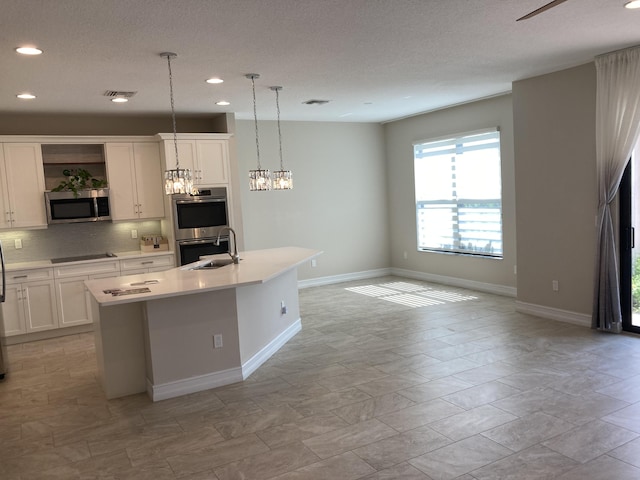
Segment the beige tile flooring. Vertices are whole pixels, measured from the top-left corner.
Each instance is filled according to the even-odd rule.
[[[584,328],[516,313],[513,299],[394,277],[388,277],[305,289],[300,292],[303,330],[245,382],[153,404],[144,394],[106,401],[96,381],[96,361],[91,333],[9,347],[12,370],[0,387],[0,476],[1,480],[66,479],[140,480],[317,479],[495,480],[499,479],[640,480],[640,337],[604,334]]]

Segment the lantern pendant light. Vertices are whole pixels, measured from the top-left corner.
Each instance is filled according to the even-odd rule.
[[[193,193],[193,183],[190,169],[181,169],[179,165],[175,111],[174,103],[173,88],[171,64],[171,60],[177,57],[177,53],[168,52],[164,52],[159,55],[167,60],[169,75],[170,98],[172,119],[173,137],[175,156],[175,169],[167,169],[164,176],[165,180],[165,193],[169,195],[178,193],[182,194],[186,193],[189,194]]]
[[[263,170],[260,163],[260,156],[259,143],[258,128],[256,104],[255,83],[255,79],[259,78],[259,74],[251,73],[244,76],[252,81],[253,103],[253,108],[256,140],[257,160],[257,170],[249,170],[249,187],[250,191],[262,191],[271,190],[272,187],[270,171],[267,169]]]
[[[283,89],[281,86],[272,86],[270,90],[275,91],[276,97],[277,117],[277,121],[279,145],[280,169],[273,172],[273,190],[291,190],[293,187],[292,171],[284,169],[282,149],[282,140],[280,120],[279,91]]]

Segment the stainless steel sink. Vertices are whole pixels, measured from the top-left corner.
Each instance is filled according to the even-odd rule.
[[[233,263],[233,260],[230,258],[226,259],[219,259],[211,260],[208,262],[204,264],[198,266],[194,268],[194,270],[209,269],[215,269],[220,268],[224,266],[229,265]]]

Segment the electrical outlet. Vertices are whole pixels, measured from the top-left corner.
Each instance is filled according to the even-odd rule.
[[[404,251],[403,253],[403,257],[406,261],[407,257],[408,259],[408,255],[407,251]]]
[[[14,243],[15,247],[15,249],[22,249],[22,240],[20,239],[15,239]]]
[[[513,267],[513,271],[514,275],[517,275],[517,265],[514,265]]]
[[[131,238],[134,239],[138,238],[138,231],[136,229],[132,229],[134,230],[131,230]]]
[[[287,314],[287,310],[288,311],[284,301],[285,300],[281,301],[281,315],[283,315]]]
[[[317,267],[317,261],[316,259],[312,259],[311,262],[311,267]]]
[[[223,339],[221,334],[217,334],[213,336],[214,342],[214,348],[222,348],[223,346]]]
[[[558,280],[553,280],[552,283],[552,290],[557,292],[558,290],[559,292],[559,285]]]

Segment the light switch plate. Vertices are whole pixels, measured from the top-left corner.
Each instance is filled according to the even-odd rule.
[[[22,240],[20,239],[15,239],[14,243],[15,245],[15,249],[22,249]]]

